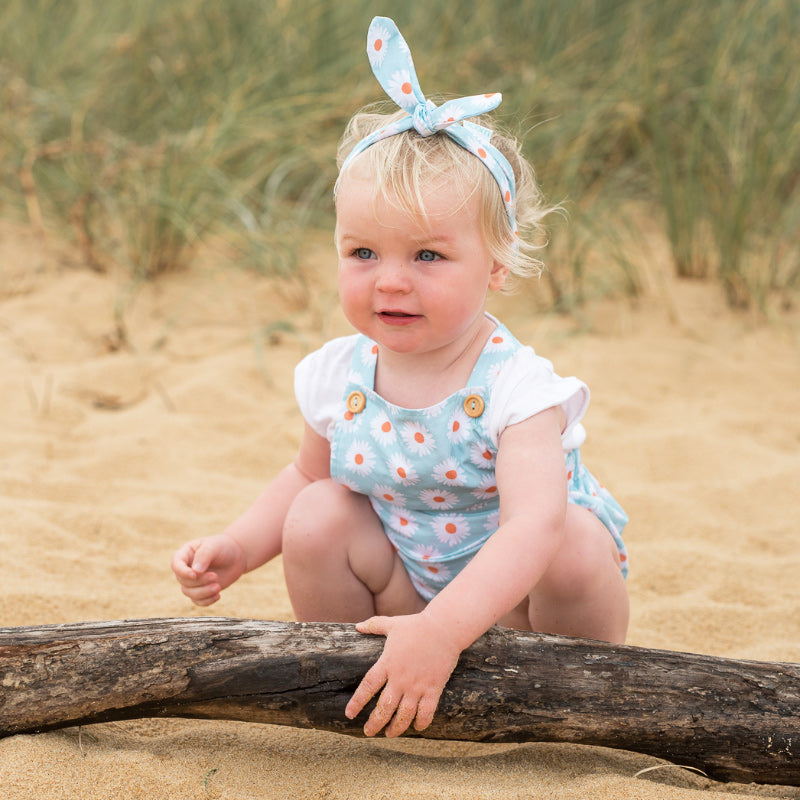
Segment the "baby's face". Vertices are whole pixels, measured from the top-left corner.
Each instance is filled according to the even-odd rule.
[[[480,224],[480,199],[477,195],[464,202],[443,184],[425,194],[426,216],[404,210],[391,196],[373,196],[373,181],[362,173],[352,172],[341,181],[337,197],[337,248],[339,255],[339,293],[343,311],[355,328],[393,352],[419,354],[458,348],[479,330],[483,322],[487,289],[501,289],[508,269],[493,260],[482,234]]]

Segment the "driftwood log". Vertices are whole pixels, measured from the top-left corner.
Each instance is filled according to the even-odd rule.
[[[800,785],[800,665],[754,662],[606,644],[584,640],[492,629],[463,654],[443,695],[433,724],[420,735],[427,738],[490,742],[571,742],[636,751],[700,769],[717,780]],[[75,725],[145,717],[182,717],[252,721],[359,735],[367,712],[353,722],[343,715],[348,698],[382,649],[382,639],[358,634],[352,626],[320,623],[304,624],[217,618],[163,619],[0,628],[0,736],[43,731]]]

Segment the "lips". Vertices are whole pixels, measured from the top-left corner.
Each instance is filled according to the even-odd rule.
[[[420,315],[411,314],[400,310],[385,310],[377,312],[378,317],[385,323],[391,325],[401,325],[410,323],[421,318]]]

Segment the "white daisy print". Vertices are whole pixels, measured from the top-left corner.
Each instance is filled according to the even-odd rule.
[[[357,429],[359,422],[358,415],[355,414],[347,408],[346,403],[341,403],[339,410],[340,418],[349,424],[347,430],[349,434],[354,433]]]
[[[396,437],[396,432],[393,423],[386,412],[381,410],[372,417],[370,429],[373,439],[377,442],[384,445],[394,444]]]
[[[381,501],[394,505],[405,503],[405,497],[394,488],[385,484],[378,484],[372,488],[371,495]]]
[[[390,528],[406,537],[411,538],[417,533],[419,527],[416,518],[408,510],[401,506],[396,506],[390,509],[389,526]]]
[[[461,406],[458,406],[448,421],[447,436],[451,443],[457,444],[466,440],[469,435],[470,427],[470,419]]]
[[[368,443],[360,440],[352,443],[347,452],[345,462],[348,469],[360,475],[365,475],[372,471],[375,464],[375,457],[373,452]]]
[[[442,554],[440,550],[432,545],[420,544],[413,548],[413,553],[415,557],[423,561],[428,561],[431,559],[436,559],[440,558]]]
[[[408,70],[403,69],[393,73],[387,82],[386,87],[387,94],[404,110],[410,111],[417,105],[417,101],[413,94],[413,87],[410,74]]]
[[[424,410],[425,417],[430,419],[434,419],[440,415],[445,407],[447,406],[447,402],[441,402]]]
[[[448,510],[453,508],[457,502],[457,496],[451,492],[441,489],[426,489],[420,493],[420,499],[425,505],[434,510]]]
[[[417,473],[410,461],[401,454],[396,453],[389,456],[387,463],[389,468],[389,471],[395,481],[404,486],[408,486],[416,484],[419,480]]]
[[[402,36],[399,36],[397,42],[397,47],[399,52],[411,55],[410,54],[410,47]]]
[[[446,584],[451,578],[451,572],[446,566],[440,563],[427,563],[425,567],[430,574],[430,579],[436,583]]]
[[[484,524],[484,529],[486,532],[493,533],[499,528],[500,520],[500,513],[498,509],[490,513],[487,517]]]
[[[374,66],[380,66],[384,60],[387,50],[387,40],[389,37],[389,32],[384,25],[375,25],[370,27],[368,34],[367,50],[370,64]]]
[[[458,460],[454,457],[450,457],[436,465],[433,470],[433,475],[438,483],[454,486],[463,485],[462,472],[461,466]]]
[[[472,491],[472,495],[480,500],[488,500],[496,498],[498,495],[498,491],[494,474],[491,474],[482,479],[477,488]]]
[[[358,487],[355,482],[348,479],[339,477],[337,475],[336,481],[338,484],[351,491],[355,492],[359,491]]]
[[[493,469],[495,462],[495,454],[487,447],[479,443],[476,443],[471,446],[469,458],[471,463],[476,466],[483,469]]]
[[[451,514],[449,515],[440,515],[433,523],[433,527],[438,541],[450,547],[454,547],[466,538],[469,534],[469,525],[467,520],[463,515],[457,514]]]
[[[360,360],[364,366],[369,367],[376,363],[378,352],[378,348],[376,343],[369,341],[362,345],[360,352]],[[354,379],[357,383],[360,379],[360,375]]]
[[[403,425],[401,432],[401,436],[403,440],[412,453],[419,456],[424,456],[430,454],[435,449],[435,443],[432,435],[425,426],[417,422],[408,422]]]
[[[424,568],[429,574],[429,578],[437,583],[443,583],[450,579],[450,570],[444,565],[435,560],[441,557],[441,553],[435,547],[428,545],[419,545],[415,551],[415,555],[424,562]]]
[[[453,123],[467,116],[467,112],[463,103],[455,101],[447,103],[447,116],[444,121],[447,123]]]
[[[430,587],[421,580],[413,573],[409,573],[409,576],[414,587],[421,596],[426,598],[433,595],[432,594]]]
[[[485,351],[487,352],[496,353],[503,352],[509,349],[512,345],[509,337],[500,331],[496,330],[490,337],[485,346]]]
[[[489,387],[493,387],[497,380],[505,365],[502,361],[491,365],[487,370],[487,380]]]

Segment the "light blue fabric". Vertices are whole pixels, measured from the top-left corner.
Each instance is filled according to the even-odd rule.
[[[409,115],[369,135],[357,143],[344,162],[343,170],[354,157],[378,141],[414,128],[423,138],[442,131],[464,148],[480,159],[490,171],[498,184],[516,244],[517,230],[514,207],[515,199],[515,184],[513,170],[505,157],[490,143],[491,131],[466,119],[494,110],[500,103],[503,96],[499,93],[472,96],[448,101],[438,107],[424,96],[419,85],[409,48],[393,21],[385,17],[375,17],[370,26],[367,39],[367,53],[373,73],[389,97]]]
[[[398,552],[418,593],[430,600],[464,568],[499,526],[499,501],[495,473],[497,449],[489,429],[488,403],[499,368],[522,346],[504,325],[498,325],[486,344],[465,387],[432,408],[406,409],[390,404],[373,390],[378,351],[374,342],[361,334],[354,349],[343,402],[355,391],[364,396],[355,413],[349,411],[337,422],[331,443],[331,477],[337,482],[368,497],[387,535]],[[628,518],[616,502],[581,463],[577,449],[565,454],[568,473],[569,501],[591,509],[609,529],[619,549],[623,572],[627,575],[627,558],[620,534]],[[465,408],[466,399],[478,394],[487,405],[482,414],[472,417]]]
[[[582,463],[579,448],[565,453],[568,483],[568,502],[590,510],[604,525],[612,536],[618,551],[623,577],[627,578],[629,570],[627,550],[622,537],[623,531],[629,520],[626,513],[608,490],[604,488]]]

